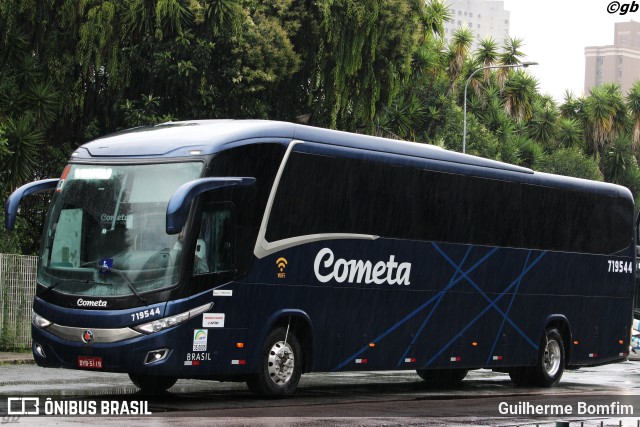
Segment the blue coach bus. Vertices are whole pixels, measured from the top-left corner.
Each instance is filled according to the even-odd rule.
[[[60,178],[34,182],[17,189],[6,202],[6,229],[13,228],[20,200],[31,193],[50,190],[53,196],[43,235],[33,310],[33,352],[37,365],[128,373],[136,386],[149,391],[166,390],[180,377],[244,382],[259,395],[289,395],[295,391],[302,373],[315,371],[414,370],[431,385],[455,385],[472,369],[485,368],[507,373],[517,385],[552,386],[562,377],[563,369],[617,362],[628,356],[633,304],[635,261],[634,202],[630,191],[620,186],[534,172],[530,169],[447,151],[436,147],[279,122],[218,120],[170,123],[126,131],[92,141],[75,150]]]

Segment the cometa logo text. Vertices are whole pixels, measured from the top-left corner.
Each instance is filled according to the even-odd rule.
[[[339,283],[347,282],[351,283],[382,284],[386,283],[390,285],[410,285],[410,281],[411,263],[399,263],[395,261],[395,255],[390,255],[388,262],[380,261],[374,264],[370,261],[357,260],[335,259],[334,254],[329,248],[324,248],[318,252],[314,262],[314,270],[316,277],[320,282],[325,283],[334,280]]]
[[[82,307],[107,307],[107,301],[103,300],[85,300],[81,298],[76,301],[77,306]]]

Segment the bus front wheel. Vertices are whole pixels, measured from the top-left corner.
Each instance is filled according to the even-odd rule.
[[[260,371],[248,380],[247,384],[252,393],[257,395],[274,397],[291,395],[295,392],[302,373],[302,354],[300,342],[293,331],[289,330],[287,334],[287,328],[282,327],[275,329],[270,333],[265,341],[261,356]]]
[[[167,377],[143,375],[129,374],[129,376],[134,385],[141,389],[143,392],[155,394],[164,392],[175,384],[178,378],[171,377]]]
[[[530,386],[549,387],[557,383],[563,375],[565,363],[565,351],[562,336],[557,328],[551,328],[546,330],[540,344],[540,348],[536,365],[532,367],[520,367],[512,368],[509,373],[510,377],[515,384],[519,386]]]

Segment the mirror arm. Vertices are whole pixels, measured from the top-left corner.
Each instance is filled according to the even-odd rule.
[[[20,201],[26,196],[40,192],[54,190],[57,186],[60,178],[55,178],[53,179],[48,179],[31,182],[20,187],[13,192],[8,198],[5,203],[5,228],[10,231],[13,230],[17,217]]]

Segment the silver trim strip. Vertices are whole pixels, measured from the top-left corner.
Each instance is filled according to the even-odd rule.
[[[260,259],[282,250],[308,243],[320,241],[340,239],[349,239],[376,240],[380,236],[362,234],[340,233],[312,234],[314,235],[297,236],[273,242],[268,242],[265,237],[267,225],[269,220],[276,193],[287,162],[292,151],[295,145],[304,143],[303,141],[297,140],[292,140],[286,151],[277,173],[271,190],[254,249],[254,255]]]
[[[56,336],[63,339],[76,342],[83,342],[82,336],[85,331],[90,330],[93,334],[93,339],[90,343],[110,343],[122,341],[144,335],[130,328],[108,329],[72,327],[59,325],[54,323],[48,327],[43,329],[44,330],[51,333]]]
[[[265,239],[262,246],[264,249],[264,254],[261,258],[279,251],[308,243],[329,240],[345,239],[376,240],[380,236],[359,234],[341,233],[328,233],[326,234],[317,234],[293,237],[273,242],[267,242]]]

